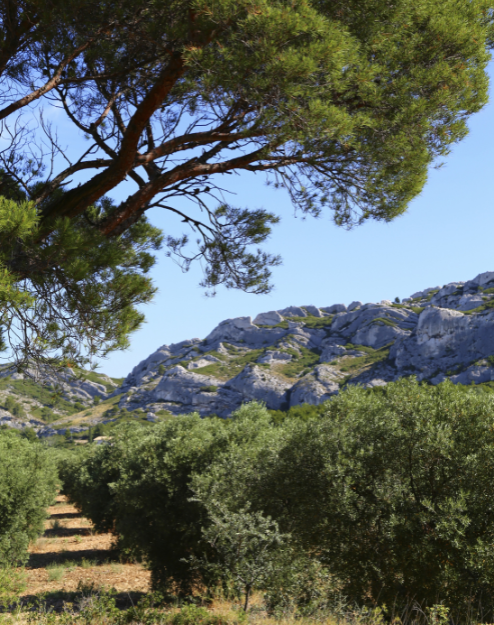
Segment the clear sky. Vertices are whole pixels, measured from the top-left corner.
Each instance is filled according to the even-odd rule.
[[[428,182],[421,195],[412,202],[407,213],[390,224],[369,222],[351,231],[335,227],[329,213],[318,219],[294,217],[294,210],[286,193],[266,187],[264,177],[244,174],[228,181],[237,194],[228,201],[237,206],[266,207],[282,218],[265,247],[269,252],[282,254],[284,264],[273,271],[274,290],[269,295],[258,296],[220,288],[215,298],[207,298],[199,286],[201,271],[199,266],[193,267],[187,275],[162,252],[152,274],[159,291],[153,303],[143,308],[148,322],[132,336],[130,350],[115,353],[101,363],[100,371],[115,377],[125,377],[134,366],[162,345],[196,337],[203,338],[222,320],[297,305],[329,306],[334,303],[369,302],[406,297],[417,291],[455,281],[466,281],[485,271],[494,270],[494,93],[493,101],[469,121],[470,133],[464,141],[454,147],[442,168],[430,170]],[[153,222],[171,234],[180,233],[179,224],[158,211],[151,216]]]

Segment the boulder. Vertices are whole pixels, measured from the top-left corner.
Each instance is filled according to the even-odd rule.
[[[494,282],[494,272],[485,272],[480,274],[470,282],[466,284],[472,284],[478,286],[482,286],[482,287],[492,282]]]
[[[241,396],[243,401],[254,400],[264,402],[269,409],[278,410],[286,406],[287,400],[287,391],[291,386],[289,383],[271,374],[267,370],[254,365],[247,365],[237,376],[227,382],[226,389],[237,391]]]
[[[331,367],[327,365],[317,365],[313,371],[305,376],[292,387],[290,394],[290,407],[306,403],[314,405],[318,405],[329,399],[339,391],[339,380],[342,376]]]
[[[442,288],[439,286],[435,287],[431,287],[419,292],[417,292],[411,295],[411,299],[425,298],[430,292],[434,291],[438,291]]]
[[[307,317],[307,313],[300,307],[295,306],[291,306],[281,310],[277,311],[284,317]]]
[[[362,302],[358,301],[355,301],[351,302],[347,309],[348,312],[350,312],[362,306]]]
[[[334,304],[334,305],[327,307],[323,307],[319,309],[329,314],[335,314],[344,312],[348,311],[346,305],[342,304]]]
[[[273,326],[278,324],[283,321],[283,318],[278,311],[269,311],[271,312],[261,313],[257,315],[254,321],[254,325],[264,325]]]
[[[219,359],[209,354],[205,355],[198,360],[189,362],[186,369],[191,370],[201,368],[209,365],[214,363],[221,362]]]
[[[357,345],[361,345],[377,349],[389,344],[399,338],[408,336],[411,332],[400,328],[399,326],[391,326],[384,323],[378,319],[374,320],[368,325],[360,329],[353,337],[352,342]]]
[[[267,352],[259,357],[257,361],[258,363],[271,364],[280,364],[290,362],[293,356],[287,353],[275,350],[276,351],[268,350]]]
[[[76,385],[76,387],[81,389],[91,397],[94,398],[95,396],[106,397],[107,395],[106,387],[101,384],[87,380],[85,380]]]
[[[323,314],[322,314],[320,309],[315,306],[311,305],[310,305],[302,307],[309,313],[309,314],[315,317],[323,317]]]
[[[481,306],[484,304],[484,301],[480,295],[472,295],[466,294],[462,295],[458,302],[457,308],[461,311],[465,311],[472,310]]]
[[[456,375],[451,376],[450,379],[453,383],[467,385],[474,383],[475,384],[489,382],[494,380],[494,368],[486,366],[480,366],[474,365],[469,367],[464,371]]]
[[[364,384],[365,388],[383,387],[384,385],[385,387],[388,382],[386,380],[378,378],[373,378],[373,379],[366,383]]]
[[[413,311],[405,308],[396,309],[385,306],[380,306],[376,305],[365,309],[358,309],[335,318],[331,326],[331,334],[340,334],[352,342],[358,344],[362,344],[358,335],[361,330],[366,330],[371,324],[375,323],[381,325],[391,324],[406,331],[414,329],[416,325],[418,317]],[[375,344],[379,339],[373,338],[375,331],[369,333],[369,338],[364,340]],[[395,331],[391,333],[396,337],[401,336],[400,332]],[[382,320],[380,324],[378,322]]]
[[[178,403],[184,406],[192,406],[197,403],[214,403],[211,398],[211,393],[205,392],[204,389],[214,387],[220,388],[224,383],[211,376],[202,375],[190,372],[178,365],[166,373],[156,387],[151,393],[150,401],[157,402],[161,401]]]
[[[464,282],[454,282],[443,286],[431,299],[431,303],[435,304],[435,303],[443,298],[454,294],[459,288],[463,286]]]
[[[324,340],[321,346],[322,350],[320,357],[320,363],[330,362],[341,356],[345,355],[347,352],[346,348],[339,344],[335,342],[335,339],[329,339]]]
[[[249,315],[248,317],[241,317],[222,321],[205,339],[205,343],[212,343],[215,341],[220,341],[237,340],[242,339],[243,333],[247,330],[255,330],[256,326],[252,323],[252,319]]]

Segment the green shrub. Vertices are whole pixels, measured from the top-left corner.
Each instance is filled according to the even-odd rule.
[[[14,416],[22,418],[26,416],[22,405],[15,401],[11,396],[7,396],[7,398],[3,401],[3,405],[4,409],[11,413]]]
[[[56,414],[54,414],[52,410],[46,406],[41,409],[41,419],[47,423],[50,423],[58,418]]]
[[[412,379],[390,384],[378,393],[368,393],[364,389],[350,388],[326,404],[326,413],[323,418],[301,423],[279,453],[279,459],[259,481],[257,502],[279,522],[282,531],[289,528],[305,552],[317,552],[332,574],[340,580],[342,593],[355,603],[378,602],[388,605],[415,600],[427,606],[442,602],[452,609],[452,618],[456,619],[483,606],[485,620],[493,617],[494,574],[494,402],[491,396],[460,388],[449,382],[434,387],[422,386]],[[234,481],[231,464],[214,477],[219,483],[228,470],[230,483]],[[262,476],[262,468],[255,469]]]
[[[293,406],[286,411],[278,410],[270,410],[268,411],[272,418],[274,423],[281,424],[288,419],[299,419],[305,421],[309,419],[320,417],[325,411],[325,405],[320,405],[302,404],[300,405]]]
[[[4,568],[0,568],[0,607],[8,607],[16,601],[21,593],[26,587],[26,575],[24,570],[8,566]]]
[[[43,523],[46,516],[46,507],[51,504],[56,493],[57,479],[54,461],[38,442],[33,444],[13,433],[6,431],[0,431],[0,567],[21,564],[27,560],[27,549],[29,542],[36,539],[44,530]]]
[[[269,579],[278,572],[282,548],[287,537],[280,533],[276,522],[259,512],[255,513],[249,511],[248,507],[237,512],[233,512],[217,501],[204,501],[198,500],[205,504],[208,513],[209,527],[203,530],[203,537],[215,557],[212,562],[210,556],[188,558],[193,567],[203,571],[205,580],[210,573],[214,580],[221,581],[225,587],[230,581],[235,587],[237,596],[243,596],[243,611],[248,612],[250,596],[254,590],[265,588]]]
[[[266,445],[275,429],[269,414],[265,408],[255,403],[240,409],[232,420],[202,419],[197,415],[184,416],[158,423],[150,430],[133,423],[115,429],[112,444],[87,451],[82,460],[68,458],[61,468],[64,491],[86,517],[90,518],[98,531],[114,531],[119,537],[119,547],[133,557],[144,556],[152,572],[154,588],[166,591],[171,589],[188,595],[196,584],[199,576],[184,559],[194,555],[202,556],[207,547],[200,528],[208,526],[208,515],[204,505],[193,498],[195,493],[192,484],[194,476],[206,474],[221,456],[229,456],[232,449],[258,445],[261,449]]]
[[[37,442],[38,438],[35,430],[31,427],[25,427],[21,432],[21,437],[24,438],[30,442]]]
[[[192,605],[185,605],[180,611],[169,615],[165,622],[171,625],[234,625],[246,623],[245,613],[240,612],[223,614],[215,614],[203,607]]]
[[[214,393],[218,391],[218,387],[213,385],[208,385],[210,386],[204,386],[199,389],[201,391],[199,392]]]

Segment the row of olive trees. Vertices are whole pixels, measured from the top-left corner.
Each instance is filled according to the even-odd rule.
[[[84,458],[63,461],[62,475],[67,495],[101,531],[114,531],[124,552],[148,561],[155,588],[189,593],[199,586],[213,587],[220,583],[232,583],[245,592],[246,605],[252,588],[264,588],[270,608],[300,607],[308,610],[332,600],[337,594],[356,604],[400,605],[415,600],[430,606],[443,601],[456,617],[483,609],[482,619],[492,615],[494,604],[494,480],[494,401],[492,397],[446,384],[433,388],[410,380],[397,382],[378,392],[350,389],[328,403],[322,413],[311,419],[287,418],[281,422],[257,403],[242,407],[231,420],[203,419],[193,415],[169,420],[150,431],[131,426],[117,434],[112,445],[89,450]]]
[[[0,430],[0,605],[7,604],[15,597],[22,583],[22,575],[14,568],[27,561],[29,542],[34,540],[43,532],[47,506],[53,502],[57,489],[58,481],[55,458],[38,443],[31,443],[14,431]]]

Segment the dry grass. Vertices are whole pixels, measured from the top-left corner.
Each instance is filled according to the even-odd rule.
[[[74,507],[68,504],[63,496],[59,496],[55,505],[49,508],[49,517],[45,524],[45,533],[30,549],[30,558],[26,568],[27,576],[27,587],[22,596],[33,597],[46,593],[65,593],[75,591],[80,583],[93,585],[97,588],[114,588],[119,592],[127,593],[136,592],[141,593],[148,592],[150,587],[150,572],[138,564],[122,564],[115,560],[115,555],[112,549],[112,534],[97,534],[93,531],[91,523],[80,515]]]

